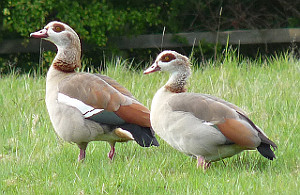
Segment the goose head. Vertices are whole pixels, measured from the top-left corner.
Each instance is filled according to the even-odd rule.
[[[191,74],[190,62],[188,58],[174,51],[167,50],[160,53],[157,57],[155,61],[149,68],[144,71],[144,74],[147,74],[159,71],[168,72],[171,74],[169,79],[167,83],[165,84],[164,88],[167,90],[171,92],[177,93],[181,93],[186,91],[185,85],[187,80]]]
[[[168,50],[161,52],[157,57],[155,61],[149,68],[144,71],[144,74],[147,74],[159,71],[168,72],[172,74],[175,73],[184,73],[189,74],[190,72],[190,62],[188,58],[174,51]]]
[[[68,25],[61,22],[55,21],[51,21],[53,22],[48,23],[44,28],[36,32],[31,33],[29,37],[44,39],[51,42],[57,46],[58,52],[53,62],[54,65],[56,61],[59,66],[58,61],[63,63],[64,61],[63,66],[68,68],[66,70],[70,69],[71,70],[81,66],[80,60],[81,54],[81,47],[80,40],[76,32],[69,26]],[[70,65],[69,67],[67,66]]]
[[[55,21],[51,21],[53,22],[48,23],[44,28],[36,32],[30,34],[30,37],[37,38],[41,38],[49,41],[53,43],[58,47],[65,47],[76,44],[76,45],[80,45],[80,41],[78,36],[76,32],[70,27],[68,25],[61,22]]]

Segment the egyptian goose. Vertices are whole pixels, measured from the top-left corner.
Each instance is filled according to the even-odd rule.
[[[112,160],[115,152],[115,142],[125,142],[130,140],[134,140],[140,145],[144,147],[155,146],[159,145],[150,126],[150,111],[133,97],[129,91],[114,80],[104,75],[76,72],[75,69],[81,67],[81,46],[79,37],[74,30],[64,23],[53,21],[48,24],[41,30],[30,34],[31,37],[45,39],[55,44],[57,48],[57,53],[47,74],[46,85],[46,104],[50,119],[57,134],[65,141],[76,143],[80,149],[78,161],[85,159],[85,151],[89,142],[94,141],[108,141],[111,147],[108,157]]]
[[[165,71],[170,73],[170,77],[166,84],[156,92],[152,102],[150,117],[152,128],[159,136],[174,148],[186,154],[197,158],[197,167],[202,166],[205,170],[210,164],[210,162],[217,161],[224,158],[232,156],[244,150],[248,150],[257,149],[262,155],[268,159],[272,160],[276,157],[270,147],[277,148],[276,144],[271,141],[262,130],[251,121],[242,109],[226,101],[210,95],[197,93],[187,93],[185,87],[187,80],[191,74],[190,63],[188,58],[174,51],[164,51],[158,55],[152,66],[145,70],[144,75],[158,71]]]

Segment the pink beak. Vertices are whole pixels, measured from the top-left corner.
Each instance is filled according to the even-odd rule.
[[[151,66],[142,73],[146,74],[152,73],[158,71],[159,71],[162,69],[155,63],[153,64],[151,65],[153,66]]]
[[[30,37],[37,38],[47,38],[48,37],[47,30],[48,29],[44,29],[40,30],[36,32],[30,34]]]

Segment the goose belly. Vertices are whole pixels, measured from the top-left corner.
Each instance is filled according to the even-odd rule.
[[[161,138],[174,148],[190,156],[200,156],[204,157],[207,161],[213,161],[228,157],[229,157],[242,151],[242,148],[234,144],[226,145],[226,139],[224,135],[217,129],[213,126],[209,125],[187,112],[177,111],[175,112],[163,106],[161,108],[153,111],[161,114],[159,115],[151,115],[151,123],[154,130]]]

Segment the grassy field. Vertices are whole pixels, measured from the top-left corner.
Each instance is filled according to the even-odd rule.
[[[116,155],[113,162],[108,160],[109,144],[102,142],[94,142],[89,145],[87,152],[87,157],[84,163],[77,163],[77,157],[79,150],[76,145],[64,142],[57,138],[50,122],[44,102],[45,88],[45,77],[36,78],[26,75],[2,75],[0,81],[0,193],[5,194],[175,194],[299,194],[300,188],[300,163],[299,156],[300,124],[300,62],[289,55],[285,55],[265,60],[238,60],[233,56],[226,57],[222,63],[215,66],[209,63],[200,66],[196,61],[193,68],[193,75],[189,82],[189,91],[212,94],[234,103],[247,111],[251,119],[262,128],[273,141],[278,145],[278,149],[275,153],[278,159],[270,162],[255,151],[247,151],[228,159],[214,163],[206,172],[196,168],[196,160],[178,152],[159,139],[161,146],[157,148],[141,148],[135,142],[125,143],[116,144]],[[152,98],[157,90],[167,81],[168,75],[162,73],[143,75],[141,70],[137,71],[130,71],[123,67],[129,64],[125,61],[116,61],[110,63],[107,69],[104,73],[114,78],[130,90],[143,103],[150,108]]]

